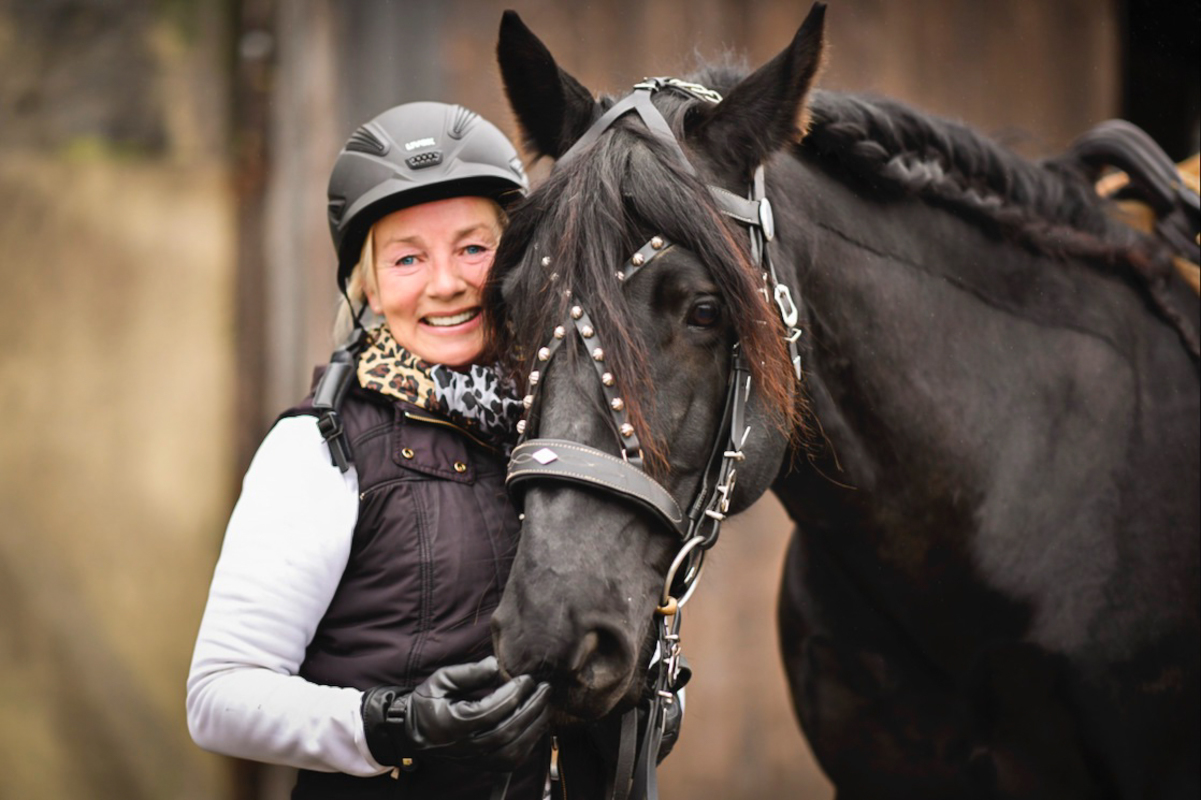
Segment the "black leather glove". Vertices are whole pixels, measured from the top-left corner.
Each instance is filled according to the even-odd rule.
[[[478,700],[467,699],[467,695],[499,684],[500,673],[494,656],[477,663],[448,666],[436,671],[410,694],[391,686],[376,687],[365,692],[361,705],[366,741],[375,760],[384,766],[403,766],[403,759],[441,759],[488,771],[507,772],[518,766],[548,729],[550,686],[520,675]]]

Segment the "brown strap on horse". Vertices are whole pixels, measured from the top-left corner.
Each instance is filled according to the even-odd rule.
[[[1146,233],[1154,233],[1157,217],[1152,207],[1143,201],[1135,199],[1122,199],[1114,201],[1113,216],[1124,224]],[[1183,182],[1196,194],[1201,194],[1201,153],[1177,164],[1177,170]],[[1173,256],[1173,263],[1177,270],[1194,291],[1201,295],[1201,266],[1193,263],[1181,256]],[[1118,171],[1109,174],[1096,183],[1098,194],[1111,198],[1129,184],[1129,178],[1125,172]]]
[[[1195,155],[1173,167],[1171,161],[1147,135],[1133,125],[1112,119],[1088,132],[1072,146],[1090,165],[1120,167],[1119,171],[1108,173],[1096,183],[1098,196],[1113,198],[1112,215],[1116,220],[1145,233],[1157,235],[1173,250],[1172,263],[1194,292],[1201,294],[1201,268],[1198,264],[1197,249],[1201,244],[1197,227],[1197,209],[1201,192],[1201,155]]]

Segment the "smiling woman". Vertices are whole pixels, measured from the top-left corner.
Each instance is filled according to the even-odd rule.
[[[471,364],[481,355],[485,345],[479,297],[500,239],[502,211],[494,201],[480,197],[455,197],[395,211],[378,221],[367,239],[360,264],[372,264],[363,289],[373,313],[384,317],[393,336],[423,360],[458,368]]]
[[[486,348],[480,296],[504,227],[503,205],[524,194],[527,183],[514,147],[494,126],[460,106],[417,102],[390,109],[354,132],[337,158],[329,185],[329,219],[352,333],[306,401],[283,413],[255,456],[229,525],[198,638],[188,685],[188,722],[200,746],[234,756],[301,768],[293,800],[335,797],[481,799],[507,784],[509,799],[541,799],[550,747],[543,747],[549,715],[549,688],[527,675],[503,676],[492,653],[489,622],[508,574],[520,526],[503,486],[505,456],[520,404],[497,369],[481,362]],[[358,321],[368,305],[384,323],[366,331]]]

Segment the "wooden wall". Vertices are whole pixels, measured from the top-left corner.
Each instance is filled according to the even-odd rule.
[[[685,75],[701,57],[743,56],[756,67],[787,45],[808,9],[807,3],[772,0],[600,0],[576,3],[529,0],[445,0],[441,2],[298,0],[277,3],[250,0],[247,31],[268,30],[276,46],[265,62],[271,88],[258,99],[267,109],[256,117],[252,98],[240,123],[263,134],[263,184],[243,197],[248,209],[262,209],[261,229],[248,217],[242,237],[260,237],[264,249],[239,266],[266,291],[243,333],[263,332],[264,352],[252,352],[253,338],[244,336],[242,359],[265,367],[260,391],[253,393],[244,441],[253,442],[276,412],[304,394],[311,366],[326,357],[332,345],[328,332],[334,310],[333,257],[324,218],[324,182],[341,143],[357,125],[392,104],[424,98],[464,103],[515,135],[495,66],[494,49],[501,10],[513,6],[567,70],[596,92],[619,92],[646,75]],[[1088,126],[1117,114],[1120,99],[1118,7],[1113,0],[912,0],[832,0],[827,16],[829,56],[821,86],[889,95],[998,134],[1028,156],[1055,152]],[[787,699],[774,633],[774,593],[789,528],[777,502],[769,497],[728,528],[691,607],[683,640],[695,671],[682,743],[661,773],[664,798],[829,798],[832,792],[809,756]]]

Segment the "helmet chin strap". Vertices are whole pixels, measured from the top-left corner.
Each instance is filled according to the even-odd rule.
[[[362,317],[367,307],[367,302],[363,303],[356,312],[353,302],[348,293],[345,284],[340,281],[339,283],[340,291],[352,315],[352,320],[354,328],[351,338],[355,339],[359,338],[358,333],[363,330]]]

